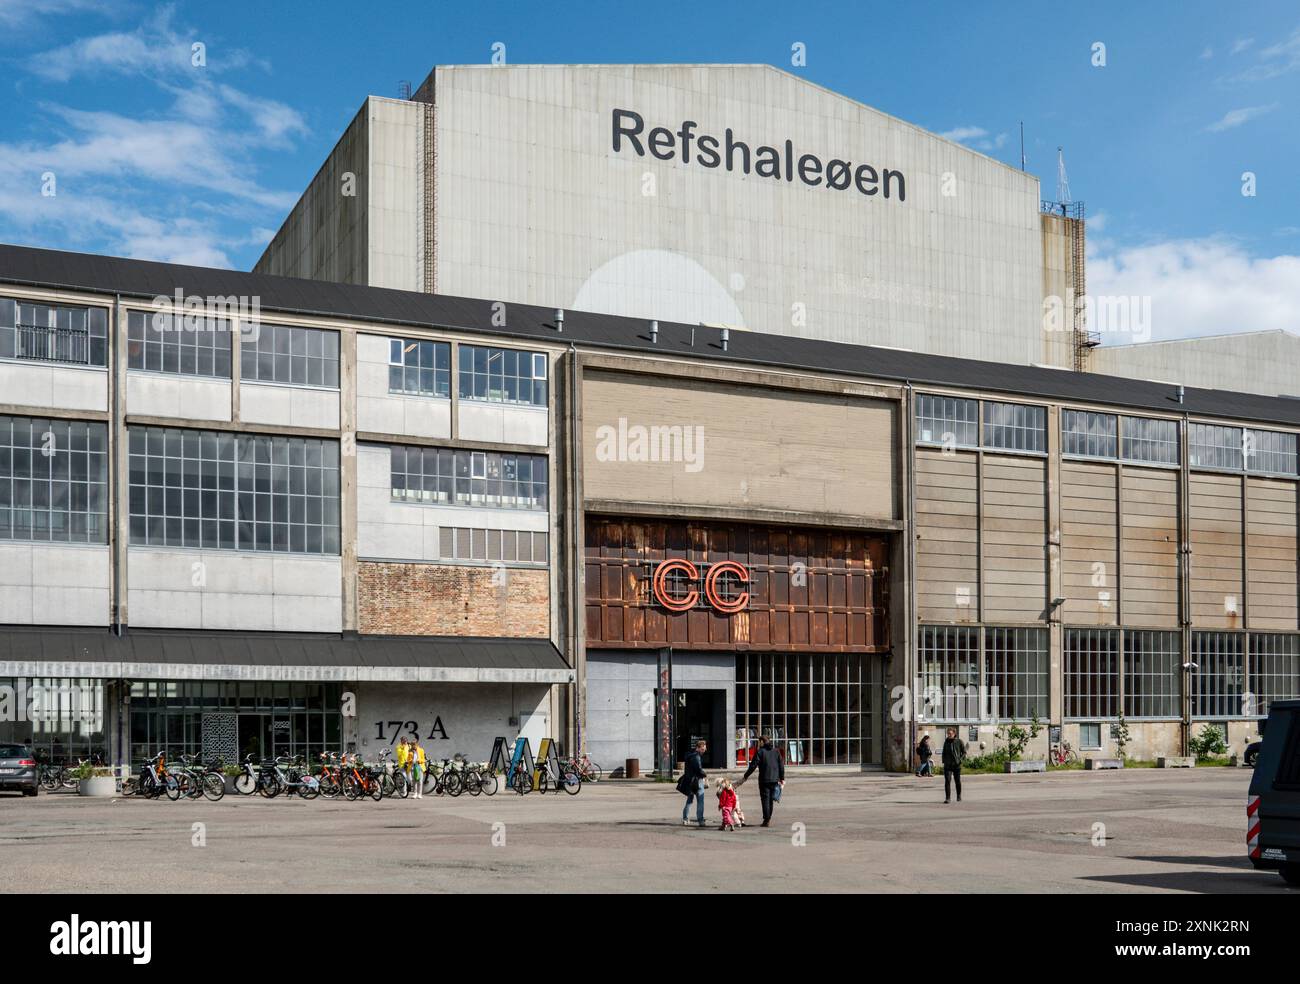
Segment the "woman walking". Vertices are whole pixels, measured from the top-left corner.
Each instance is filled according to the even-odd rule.
[[[934,754],[934,750],[930,742],[930,737],[927,732],[922,738],[917,748],[918,765],[915,775],[919,777],[925,776],[933,777],[932,759]]]

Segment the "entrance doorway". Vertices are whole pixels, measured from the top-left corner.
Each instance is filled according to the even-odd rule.
[[[704,739],[708,744],[708,749],[703,758],[703,768],[723,768],[726,763],[725,721],[726,707],[726,690],[691,689],[674,691],[674,713],[676,760],[682,762],[697,740]]]

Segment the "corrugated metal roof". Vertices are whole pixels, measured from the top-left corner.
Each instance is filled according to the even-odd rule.
[[[651,345],[647,320],[566,310],[563,333],[555,328],[554,309],[511,302],[509,298],[474,299],[318,281],[0,244],[0,282],[147,298],[183,291],[186,295],[258,297],[261,308],[283,314],[339,317],[388,325],[456,329],[486,335],[534,339],[667,356],[833,373],[926,386],[951,386],[1060,401],[1106,404],[1114,407],[1300,426],[1300,400],[1188,387],[1181,405],[1173,385],[1112,376],[989,362],[748,331],[731,331],[728,351],[722,351],[719,328],[660,322],[658,344]],[[504,327],[494,323],[499,302],[506,302]]]
[[[430,637],[368,637],[306,636],[283,633],[267,634],[230,632],[213,633],[131,630],[119,637],[105,630],[56,627],[8,627],[0,635],[0,663],[52,663],[203,664],[246,666],[444,668],[567,670],[567,663],[549,639]]]

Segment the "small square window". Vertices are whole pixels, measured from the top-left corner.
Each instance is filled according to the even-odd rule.
[[[1080,731],[1080,745],[1082,749],[1089,750],[1101,749],[1101,724],[1095,723],[1082,723],[1079,725]]]

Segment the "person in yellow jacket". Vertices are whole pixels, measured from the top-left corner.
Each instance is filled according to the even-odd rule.
[[[423,777],[426,765],[426,758],[425,751],[418,741],[418,737],[414,737],[409,740],[408,759],[411,764],[411,773],[413,794],[416,799],[422,798]]]

